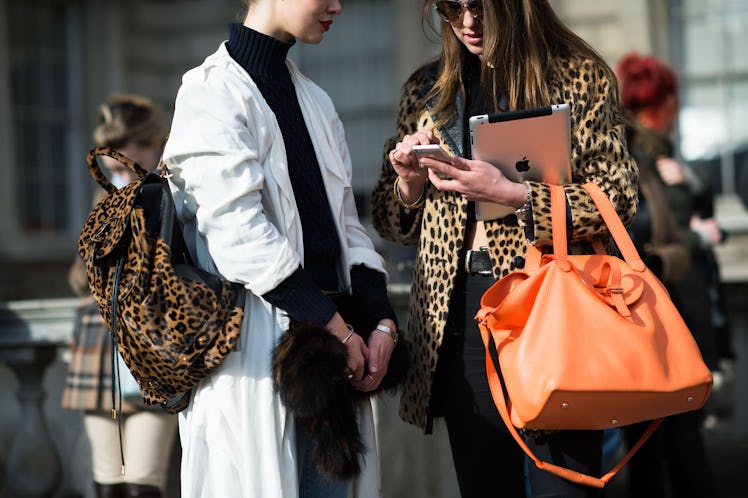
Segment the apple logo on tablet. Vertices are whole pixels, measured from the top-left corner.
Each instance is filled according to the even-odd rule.
[[[521,173],[524,172],[529,171],[530,168],[529,161],[525,155],[521,160],[517,161],[515,165],[517,171]]]

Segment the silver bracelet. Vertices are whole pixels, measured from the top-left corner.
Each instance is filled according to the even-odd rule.
[[[378,331],[388,335],[392,338],[394,344],[397,344],[399,336],[397,332],[386,325],[379,323],[376,327],[376,331]]]
[[[354,329],[352,325],[346,323],[346,327],[348,328],[349,332],[347,336],[343,339],[340,341],[344,344],[351,338],[354,333]]]
[[[532,196],[531,189],[526,186],[527,190],[527,195],[525,201],[522,206],[515,211],[516,216],[524,221],[529,214],[531,217],[532,209]]]

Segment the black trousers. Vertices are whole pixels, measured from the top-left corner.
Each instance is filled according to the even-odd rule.
[[[485,369],[485,351],[474,315],[479,310],[481,296],[495,280],[492,276],[470,274],[460,271],[450,304],[450,317],[438,364],[433,394],[435,414],[445,418],[455,469],[462,498],[487,498],[492,497],[521,498],[526,496],[524,453],[506,428],[492,400]],[[535,454],[543,460],[597,476],[601,475],[602,443],[602,431],[562,431],[543,438],[528,437],[526,441]],[[528,479],[532,498],[560,497],[583,498],[602,496],[600,490],[572,483],[539,469],[530,461]]]

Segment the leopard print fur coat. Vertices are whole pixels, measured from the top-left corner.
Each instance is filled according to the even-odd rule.
[[[415,222],[404,232],[401,223],[401,209],[393,194],[393,185],[396,175],[386,155],[403,136],[421,130],[432,130],[449,152],[461,155],[462,128],[436,128],[425,96],[434,84],[435,68],[433,64],[416,71],[403,86],[395,135],[385,144],[383,166],[371,198],[372,221],[375,229],[385,239],[401,245],[418,247],[411,289],[408,330],[413,346],[412,366],[400,400],[400,416],[430,434],[432,427],[432,387],[439,353],[443,338],[467,223],[467,200],[452,192],[441,192],[427,182],[424,207],[417,213]],[[553,103],[569,103],[571,110],[572,149],[572,183],[563,186],[571,209],[570,252],[589,252],[591,239],[609,239],[605,225],[587,193],[581,188],[582,184],[591,181],[599,185],[608,196],[626,225],[630,223],[637,209],[638,169],[627,150],[622,113],[616,97],[616,83],[598,63],[588,60],[558,60],[551,83]],[[524,253],[530,231],[534,245],[545,246],[551,245],[550,191],[547,184],[528,181],[532,208],[532,222],[526,235],[524,222],[513,215],[485,223],[494,275],[497,279],[524,266]]]

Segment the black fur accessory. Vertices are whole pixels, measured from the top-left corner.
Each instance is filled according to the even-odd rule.
[[[330,479],[348,480],[360,474],[362,457],[365,449],[357,423],[357,405],[360,400],[384,392],[396,393],[410,365],[407,340],[401,334],[392,353],[386,374],[375,391],[363,392],[350,385],[346,377],[347,359],[347,348],[342,342],[321,326],[309,323],[292,322],[273,351],[272,364],[274,387],[287,409],[294,413],[300,430],[304,430],[316,444],[314,461],[321,474]],[[376,328],[376,322],[367,324],[366,315],[351,296],[342,294],[334,297],[339,312],[367,344],[370,333]]]

